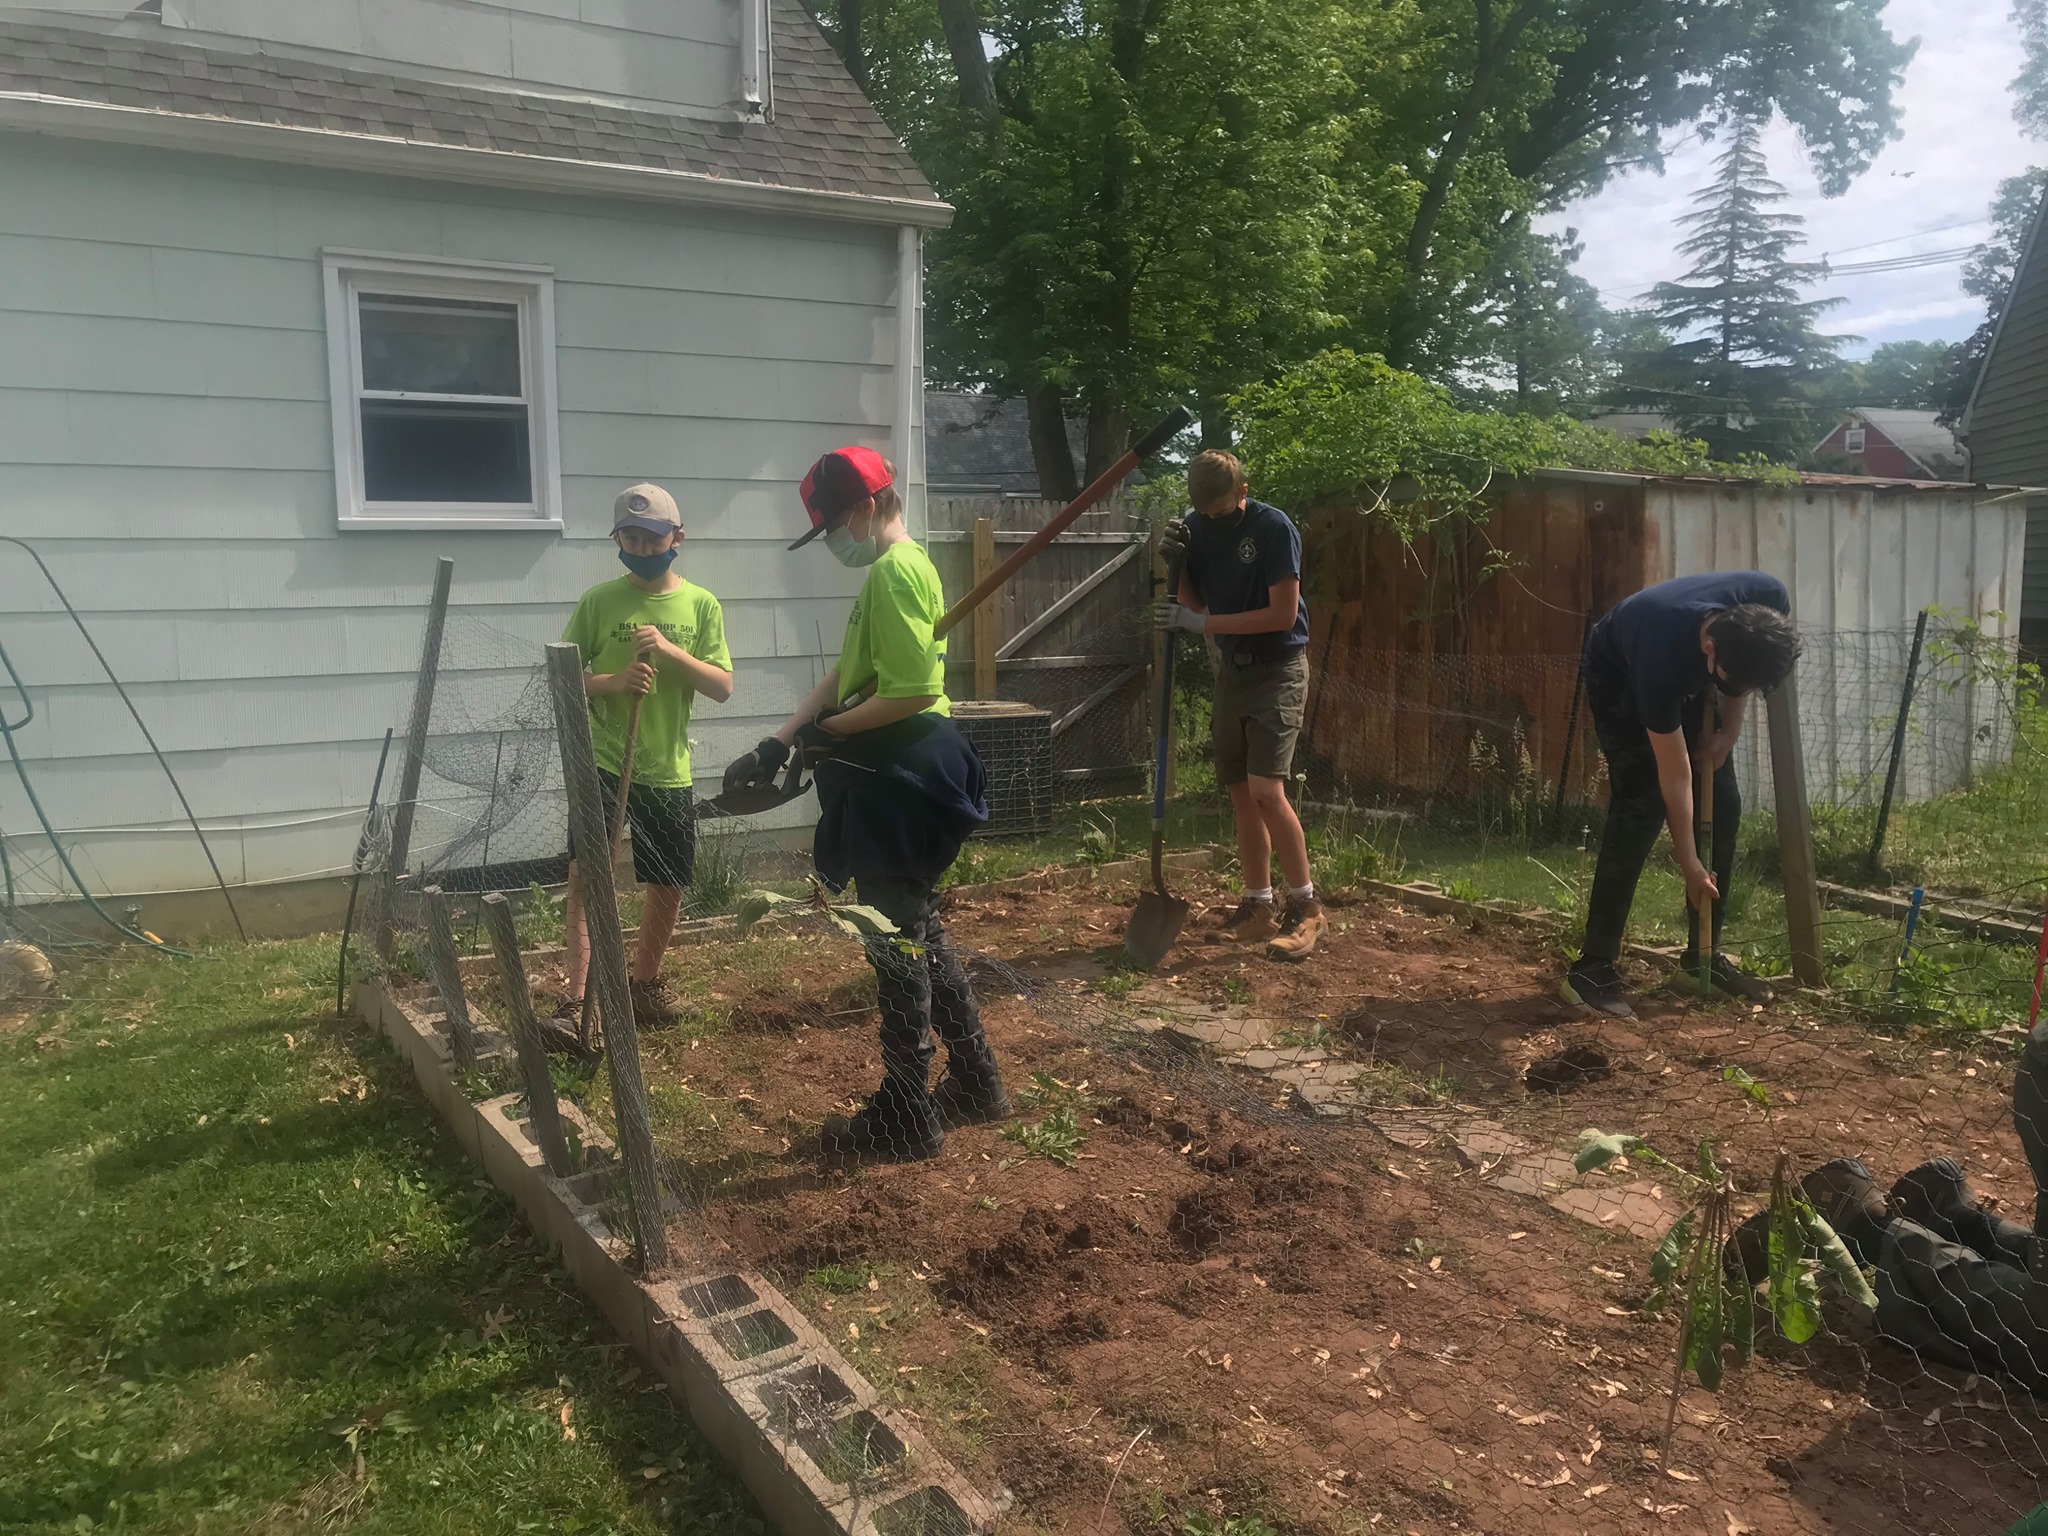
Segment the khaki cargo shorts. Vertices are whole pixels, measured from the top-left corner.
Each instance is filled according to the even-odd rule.
[[[1213,753],[1218,783],[1227,786],[1245,782],[1251,776],[1287,780],[1303,720],[1308,684],[1307,647],[1300,647],[1283,659],[1240,664],[1230,656],[1218,656],[1212,728]]]

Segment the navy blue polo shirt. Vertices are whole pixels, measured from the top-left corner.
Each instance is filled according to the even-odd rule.
[[[967,838],[989,819],[986,770],[974,747],[948,717],[928,711],[884,727],[846,737],[835,755],[820,762],[815,777],[822,811],[814,833],[814,868],[835,892],[858,878],[909,880],[932,884],[952,865]]]
[[[1712,680],[1700,644],[1700,630],[1709,616],[1752,602],[1789,615],[1791,606],[1788,590],[1780,579],[1759,571],[1709,573],[1677,578],[1640,590],[1618,603],[1591,630],[1582,664],[1589,704],[1596,713],[1620,717],[1655,733],[1666,734],[1680,730],[1684,707],[1703,694]]]
[[[1192,510],[1182,519],[1190,529],[1186,574],[1211,614],[1255,612],[1268,607],[1272,585],[1289,580],[1301,580],[1302,546],[1299,534],[1285,514],[1269,504],[1249,499],[1244,510],[1213,518]],[[1298,600],[1292,628],[1258,635],[1213,635],[1225,657],[1261,661],[1284,660],[1309,643],[1308,610],[1304,598]]]

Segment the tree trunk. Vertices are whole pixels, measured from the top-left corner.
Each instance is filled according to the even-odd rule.
[[[1398,367],[1407,367],[1420,340],[1427,318],[1423,311],[1421,284],[1427,268],[1436,229],[1447,206],[1458,171],[1476,136],[1502,73],[1524,31],[1536,18],[1539,0],[1524,0],[1522,7],[1494,34],[1489,4],[1480,5],[1481,25],[1471,83],[1431,168],[1404,253],[1406,279],[1395,300],[1389,327],[1387,359]]]
[[[1046,384],[1029,391],[1026,396],[1031,448],[1041,496],[1064,503],[1072,500],[1079,492],[1066,426],[1062,395],[1057,385]]]
[[[1235,438],[1234,419],[1226,402],[1222,397],[1204,393],[1198,403],[1201,448],[1234,451]]]
[[[836,32],[840,56],[854,83],[866,94],[870,86],[863,41],[864,0],[839,0]]]
[[[1085,457],[1085,483],[1091,483],[1125,453],[1130,444],[1130,414],[1126,407],[1097,400],[1091,402],[1088,419],[1088,438]]]
[[[955,70],[961,104],[993,124],[997,120],[998,110],[992,74],[983,40],[983,31],[975,0],[938,0],[938,8],[948,48]]]

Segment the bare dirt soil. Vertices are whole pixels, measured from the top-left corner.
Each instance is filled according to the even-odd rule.
[[[1034,1154],[998,1126],[955,1133],[935,1162],[822,1174],[808,1144],[819,1118],[869,1090],[880,1074],[869,972],[856,946],[834,933],[768,934],[678,952],[675,976],[693,1006],[680,1027],[642,1041],[672,1184],[693,1204],[677,1235],[710,1233],[784,1285],[875,1382],[979,1483],[1012,1501],[1008,1528],[1064,1532],[1181,1530],[1333,1532],[1999,1532],[2048,1493],[2048,1428],[2032,1400],[1873,1340],[1837,1308],[1838,1334],[1801,1349],[1773,1340],[1716,1395],[1686,1388],[1668,1461],[1658,1454],[1670,1401],[1675,1322],[1643,1316],[1651,1241],[1496,1185],[1506,1159],[1307,1112],[1290,1085],[1228,1062],[1215,1050],[1140,1026],[1177,1012],[1243,1017],[1363,1070],[1353,1083],[1385,1123],[1483,1120],[1530,1151],[1570,1150],[1586,1126],[1643,1134],[1681,1163],[1708,1136],[1754,1202],[1782,1148],[1801,1171],[1836,1155],[1862,1156],[1883,1183],[1939,1152],[1961,1158],[1976,1185],[2024,1220],[2033,1193],[2008,1115],[2010,1061],[1884,1035],[1798,999],[1757,1011],[1672,992],[1649,995],[1631,1024],[1584,1022],[1555,1000],[1555,940],[1525,929],[1423,915],[1374,897],[1334,905],[1331,938],[1310,963],[1288,966],[1188,933],[1156,977],[1140,983],[1113,964],[1134,891],[1045,883],[954,896],[945,919],[974,962],[987,1026],[1013,1090],[1041,1086],[1010,1132],[1078,1104],[1072,1166]],[[1666,1220],[1683,1209],[1681,1190],[1638,1166],[1610,1178]],[[1205,876],[1186,893],[1216,904],[1224,894]],[[1757,1081],[1767,1106],[1729,1079],[1733,1067]]]

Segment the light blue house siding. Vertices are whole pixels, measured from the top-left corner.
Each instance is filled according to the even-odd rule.
[[[167,753],[232,883],[288,881],[344,870],[353,851],[385,727],[399,721],[409,695],[435,558],[453,557],[457,669],[537,659],[582,589],[619,573],[608,538],[612,498],[625,483],[652,478],[675,492],[689,528],[683,570],[722,598],[740,683],[728,707],[700,707],[699,760],[716,768],[783,715],[813,679],[820,633],[834,645],[854,582],[819,551],[783,552],[804,523],[794,484],[819,451],[852,440],[907,455],[915,508],[922,455],[917,423],[915,280],[901,308],[904,231],[874,224],[479,187],[21,134],[0,134],[0,532],[26,540],[48,561]],[[557,409],[564,532],[338,530],[322,251],[332,249],[542,266],[553,272]],[[36,711],[18,740],[44,807],[98,893],[185,890],[208,883],[204,863],[134,725],[27,556],[0,544],[0,635]],[[0,831],[30,874],[50,864],[19,786],[0,778]]]

